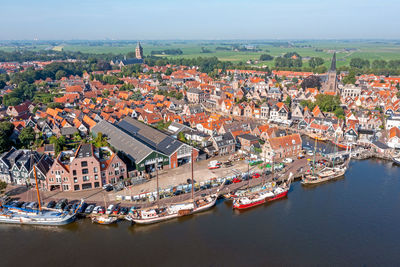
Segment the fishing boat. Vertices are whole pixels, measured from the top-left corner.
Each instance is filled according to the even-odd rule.
[[[327,141],[328,139],[329,138],[320,135],[314,134],[310,134],[309,137],[316,140],[321,141]]]
[[[330,168],[326,168],[321,171],[317,174],[313,174],[307,175],[303,177],[301,182],[303,185],[307,185],[316,184],[324,182],[344,176],[347,168],[348,167],[344,166],[342,167]]]
[[[241,209],[239,210],[251,208],[265,203],[268,197],[269,198],[274,197],[274,193],[270,190],[266,190],[261,192],[255,193],[245,196],[239,197],[234,199],[233,206],[234,209]]]
[[[170,204],[163,207],[155,207],[144,209],[132,209],[126,217],[126,219],[134,223],[141,224],[151,224],[173,219],[176,218],[189,215],[207,210],[214,206],[217,200],[217,194],[207,196],[196,199],[195,200],[194,196],[193,159],[193,149],[192,154],[191,170],[192,174],[191,185],[191,202]],[[159,197],[158,188],[158,184],[157,187],[157,202]],[[157,185],[158,183],[158,174],[157,176]]]
[[[333,144],[340,148],[347,150],[351,149],[352,144],[347,143],[349,144],[347,144],[341,143],[337,141],[332,141]]]
[[[118,221],[118,218],[114,216],[101,215],[99,216],[93,216],[92,218],[92,222],[95,223],[99,224],[106,225],[112,224]]]
[[[282,184],[284,185],[279,186],[274,183],[273,188],[269,185],[264,185],[259,192],[252,193],[248,195],[241,196],[234,199],[233,206],[234,209],[246,209],[250,208],[269,202],[286,197],[290,188],[291,183],[291,179],[293,175],[291,172],[287,181]]]
[[[164,207],[160,208],[152,208],[135,210],[131,213],[126,216],[126,219],[135,223],[140,224],[150,224],[157,223],[168,220],[191,214],[194,209],[194,203],[182,203],[178,204],[168,205]]]
[[[400,165],[400,157],[396,157],[392,158],[392,160],[395,164]]]
[[[33,169],[36,185],[36,189],[38,201],[38,209],[27,209],[12,207],[10,207],[6,204],[0,204],[0,223],[18,224],[37,225],[52,226],[56,226],[68,224],[73,222],[76,218],[77,212],[84,202],[82,199],[80,203],[73,211],[67,212],[61,212],[44,209],[42,209],[41,205],[41,201],[38,187],[38,183],[36,171],[36,167],[33,165]]]
[[[315,158],[314,156],[313,167],[313,173],[305,176],[302,179],[301,183],[304,185],[309,185],[316,184],[324,182],[344,176],[351,158],[351,145],[350,148],[350,155],[348,159],[341,165],[339,166],[335,166],[335,160],[333,160],[333,166],[331,167],[326,167],[317,173],[315,173]]]

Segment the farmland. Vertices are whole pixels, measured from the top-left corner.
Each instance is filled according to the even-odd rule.
[[[231,40],[229,41],[145,41],[141,42],[146,56],[150,55],[152,51],[162,51],[168,49],[180,49],[183,53],[180,55],[175,55],[155,54],[159,57],[180,58],[207,57],[216,57],[221,61],[244,62],[251,60],[258,60],[261,54],[269,54],[275,57],[288,52],[297,52],[306,60],[311,57],[320,57],[324,59],[327,67],[334,51],[337,51],[337,66],[348,65],[351,58],[357,57],[370,60],[381,59],[387,60],[396,59],[400,59],[400,41],[394,41],[362,40],[361,41],[331,40],[289,41],[257,41]],[[136,46],[136,41],[53,41],[47,44],[43,41],[39,44],[28,44],[21,46],[11,45],[7,43],[0,45],[0,50],[11,51],[18,49],[41,50],[61,47],[66,51],[79,51],[85,53],[102,53],[125,54],[129,52],[133,52]],[[273,61],[257,62],[258,65],[273,66]],[[232,48],[240,48],[236,50]]]

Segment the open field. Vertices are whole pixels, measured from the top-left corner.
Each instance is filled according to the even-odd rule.
[[[297,52],[306,60],[311,57],[320,57],[324,59],[327,67],[329,66],[333,51],[337,52],[337,66],[348,65],[351,58],[358,57],[371,60],[380,59],[388,60],[393,59],[400,59],[400,41],[355,41],[336,40],[292,41],[238,41],[143,41],[144,55],[150,55],[152,51],[159,51],[167,49],[180,49],[184,53],[181,55],[156,55],[162,57],[179,58],[210,57],[214,56],[223,61],[242,62],[249,60],[258,60],[261,54],[267,53],[275,57],[288,52]],[[67,51],[78,51],[90,53],[104,53],[125,54],[129,52],[134,52],[136,45],[136,41],[68,41],[64,42],[60,41],[49,44],[41,43],[37,45],[33,43],[28,45],[26,44],[17,48],[23,49],[36,50],[48,49],[54,46],[61,46]],[[236,51],[232,50],[232,46],[242,47],[247,46],[256,48],[260,51]],[[0,44],[0,50],[11,51],[16,49],[15,45]],[[260,62],[259,65],[273,66],[273,61],[267,61],[265,62]],[[210,51],[212,53],[202,53],[202,48]],[[217,47],[223,47],[230,50],[217,50]]]

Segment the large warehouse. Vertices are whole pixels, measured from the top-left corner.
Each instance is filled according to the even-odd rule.
[[[191,155],[192,147],[161,132],[130,117],[126,117],[116,125],[114,125],[106,121],[102,121],[98,123],[91,130],[96,136],[99,132],[108,137],[108,141],[110,145],[127,156],[136,167],[137,171],[151,172],[155,170],[155,162],[158,155],[160,168],[162,160],[164,168],[175,168],[190,161]],[[194,148],[194,158],[197,159],[198,154],[198,150]]]

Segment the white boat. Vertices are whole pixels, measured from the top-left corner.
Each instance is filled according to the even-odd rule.
[[[78,207],[73,211],[69,213],[67,212],[60,212],[48,210],[26,211],[25,213],[22,209],[19,211],[11,210],[4,206],[0,212],[0,223],[19,224],[42,225],[52,226],[56,226],[68,224],[72,222],[76,219],[76,215],[78,210],[83,203],[83,200]]]
[[[135,223],[140,224],[151,224],[160,222],[180,217],[186,215],[191,214],[194,209],[194,203],[183,203],[181,204],[175,204],[171,205],[161,208],[152,208],[139,210],[135,210],[134,213],[127,215],[127,219]]]
[[[38,196],[39,209],[35,210],[31,209],[25,209],[13,207],[9,207],[3,204],[0,205],[0,223],[18,224],[41,225],[52,226],[56,226],[68,224],[74,221],[76,217],[78,211],[84,202],[82,199],[80,203],[76,208],[76,209],[70,212],[61,212],[44,209],[41,208],[41,203],[35,166],[33,166],[34,175],[36,184],[36,189]]]
[[[92,222],[95,223],[99,224],[106,225],[114,223],[118,221],[118,218],[114,216],[100,215],[102,216],[93,216],[92,218]]]

